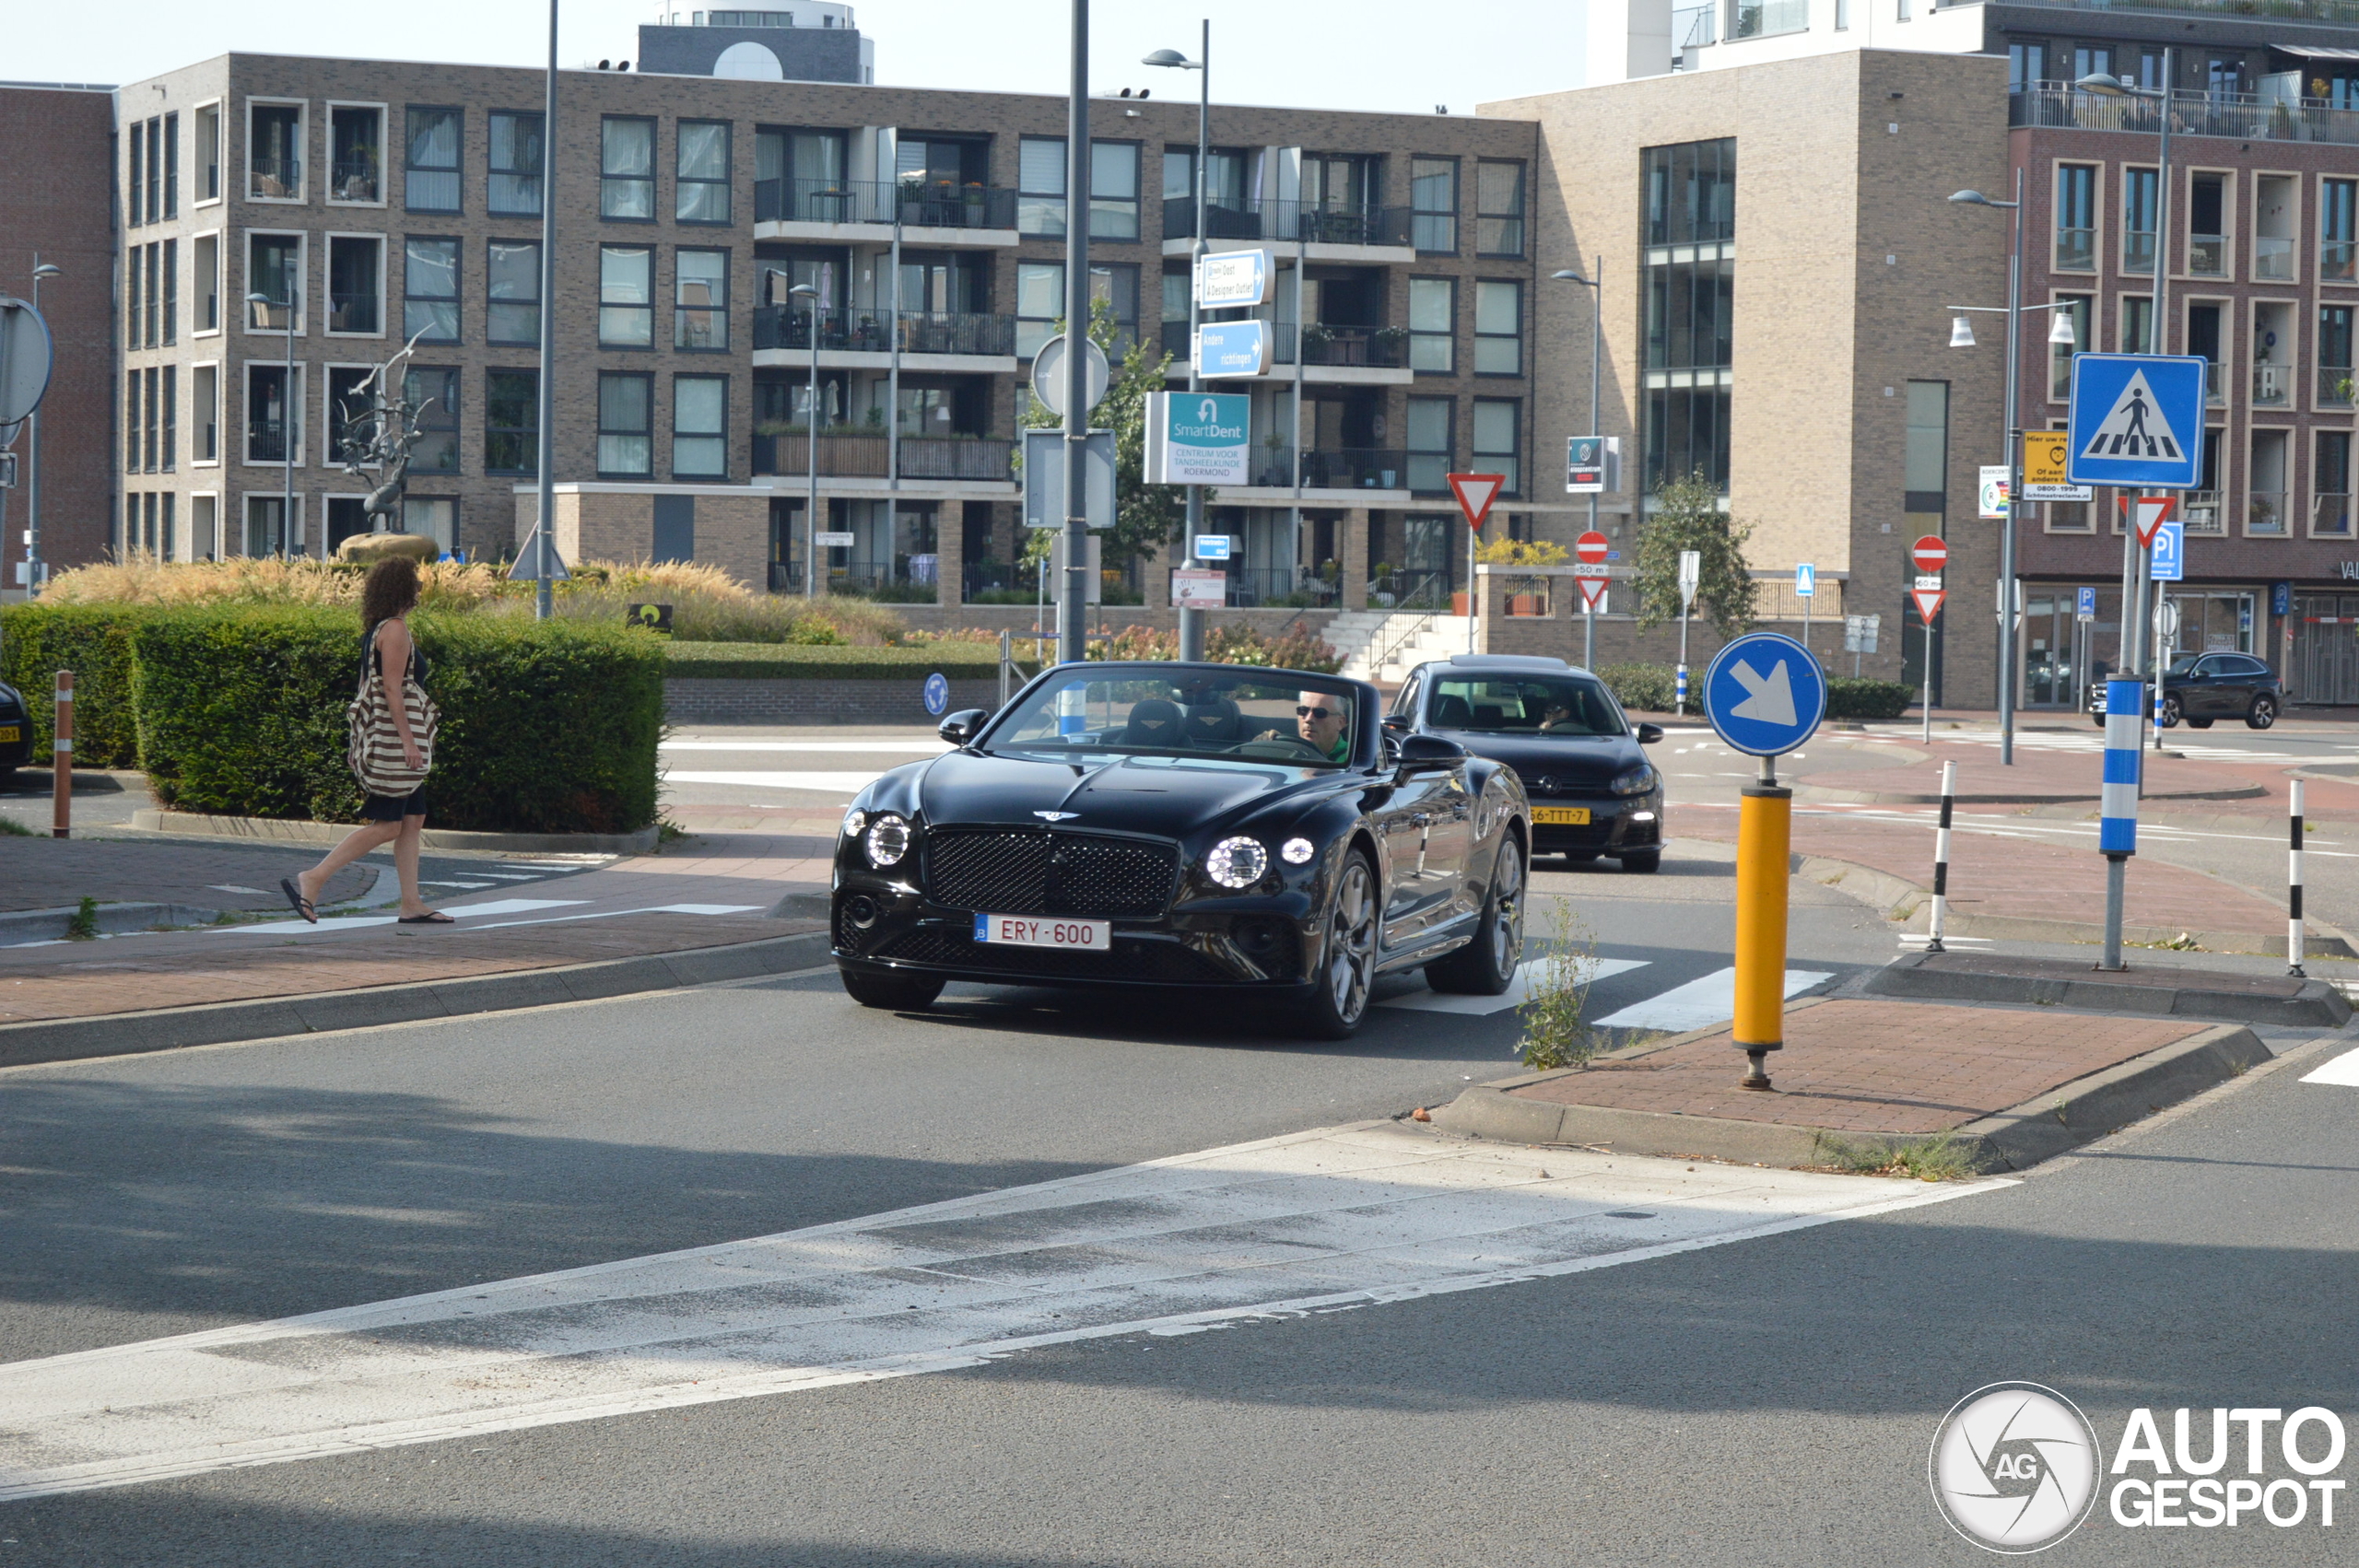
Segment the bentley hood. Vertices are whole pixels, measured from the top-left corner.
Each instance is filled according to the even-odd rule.
[[[929,825],[985,824],[1035,826],[1052,820],[1074,826],[1179,837],[1293,793],[1324,793],[1335,778],[1328,770],[1236,760],[1117,755],[1066,761],[953,751],[925,765],[912,776],[917,808]],[[878,805],[887,804],[880,779]]]

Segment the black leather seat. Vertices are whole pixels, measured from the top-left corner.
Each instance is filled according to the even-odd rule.
[[[1434,698],[1428,720],[1437,729],[1467,729],[1472,727],[1473,710],[1466,698],[1453,695],[1445,695]]]
[[[1183,731],[1186,744],[1192,749],[1224,748],[1239,743],[1244,739],[1241,715],[1235,702],[1226,698],[1214,698],[1187,708]]]
[[[1126,745],[1170,748],[1180,746],[1182,711],[1177,704],[1166,699],[1151,698],[1134,704],[1118,743]]]

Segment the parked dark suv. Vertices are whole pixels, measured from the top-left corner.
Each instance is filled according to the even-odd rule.
[[[2240,719],[2256,731],[2271,727],[2286,702],[2281,680],[2263,661],[2251,655],[2231,651],[2182,655],[2168,666],[2163,677],[2163,708],[2159,721],[2165,729],[2185,720],[2191,729],[2209,729],[2218,718]],[[2088,686],[2086,708],[2100,728],[2106,717],[2105,682],[2095,682]]]

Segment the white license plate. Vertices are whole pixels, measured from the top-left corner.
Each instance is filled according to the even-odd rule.
[[[1023,917],[980,913],[975,916],[974,940],[980,942],[1101,952],[1110,952],[1110,925],[1109,921]]]

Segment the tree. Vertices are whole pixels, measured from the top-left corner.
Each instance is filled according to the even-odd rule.
[[[1113,527],[1103,532],[1102,556],[1109,567],[1179,539],[1185,522],[1185,489],[1180,486],[1146,484],[1144,477],[1144,411],[1147,393],[1164,391],[1172,357],[1135,341],[1120,358],[1106,395],[1090,415],[1090,427],[1113,430],[1116,447],[1116,520]],[[1092,300],[1089,337],[1112,358],[1121,330],[1108,300]],[[1030,427],[1055,427],[1062,422],[1036,400],[1027,397],[1022,423]],[[1050,530],[1042,529],[1027,541],[1024,558],[1028,562],[1048,558]]]
[[[1696,550],[1701,556],[1697,607],[1726,638],[1748,630],[1756,617],[1757,590],[1742,547],[1754,530],[1722,511],[1716,486],[1698,473],[1667,485],[1658,494],[1657,509],[1644,521],[1639,532],[1636,578],[1641,630],[1678,617],[1680,553]]]

